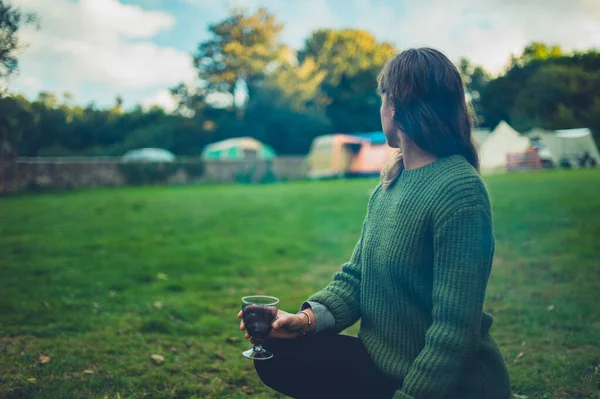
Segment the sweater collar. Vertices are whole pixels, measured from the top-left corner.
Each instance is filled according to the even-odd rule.
[[[425,178],[433,172],[444,168],[452,164],[463,162],[467,162],[465,158],[461,155],[453,155],[445,157],[439,157],[434,161],[421,167],[409,170],[402,170],[400,177],[403,180],[410,181],[418,179]]]

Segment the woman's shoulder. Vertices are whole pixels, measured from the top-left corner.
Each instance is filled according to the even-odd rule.
[[[455,156],[452,162],[448,164],[446,168],[440,169],[434,181],[434,186],[432,192],[432,196],[435,200],[436,208],[443,211],[455,211],[462,208],[473,206],[480,206],[484,208],[490,208],[489,194],[486,186],[478,171],[462,156]]]
[[[382,189],[383,185],[380,181],[375,187],[371,190],[370,197],[368,204],[368,210],[370,210],[374,201],[375,201],[378,195]]]

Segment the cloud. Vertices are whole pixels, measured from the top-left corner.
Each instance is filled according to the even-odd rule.
[[[203,11],[213,13],[217,19],[225,17],[231,9],[241,9],[253,12],[259,8],[266,8],[284,24],[282,38],[287,44],[296,48],[300,47],[311,32],[320,28],[331,28],[340,27],[342,22],[338,15],[326,0],[309,0],[293,1],[271,0],[182,0],[187,3],[195,6]]]
[[[15,81],[19,81],[18,82],[20,89],[20,93],[30,98],[36,98],[40,91],[44,91],[44,85],[39,79],[34,76],[21,74],[20,73],[8,77],[8,80],[5,86],[4,82],[0,81],[0,93],[3,89],[7,89],[12,87]]]
[[[204,11],[223,13],[228,13],[230,10],[239,8],[244,9],[254,10],[260,7],[265,7],[271,9],[279,3],[283,3],[281,1],[273,0],[204,0],[183,0],[184,2],[194,6]]]
[[[288,3],[289,7],[283,12],[285,25],[282,34],[284,40],[290,45],[296,48],[300,48],[311,32],[321,28],[342,28],[342,21],[338,14],[329,5],[325,0],[305,0]]]
[[[142,107],[146,110],[156,106],[162,108],[167,112],[171,112],[175,111],[178,105],[176,101],[171,94],[169,90],[164,89],[157,92],[157,93],[141,102]]]
[[[21,42],[29,44],[20,61],[23,76],[43,81],[49,90],[72,91],[79,100],[82,96],[86,85],[102,86],[112,102],[115,93],[121,93],[127,100],[128,92],[172,85],[182,81],[192,80],[195,74],[189,54],[173,48],[159,46],[152,41],[157,34],[173,27],[176,21],[171,15],[163,12],[147,11],[138,6],[121,4],[118,0],[80,0],[75,2],[68,0],[13,0],[16,5],[35,12],[40,16],[42,28],[38,31],[27,29],[23,31]],[[21,90],[27,83],[17,77],[14,86]]]
[[[497,73],[506,65],[511,53],[520,52],[529,42],[538,41],[561,45],[565,50],[582,49],[600,46],[600,3],[596,0],[574,0],[570,1],[556,0],[506,0],[501,2],[496,0],[456,0],[450,3],[444,0],[430,0],[426,2],[408,1],[404,2],[403,7],[392,6],[392,2],[375,4],[367,0],[354,0],[354,6],[361,17],[356,21],[357,25],[375,33],[378,38],[394,42],[400,49],[425,45],[435,47],[445,52],[455,61],[463,55]]]

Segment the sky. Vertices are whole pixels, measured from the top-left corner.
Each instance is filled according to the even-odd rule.
[[[518,54],[527,43],[538,41],[560,45],[566,50],[600,48],[600,0],[278,0],[9,0],[26,11],[35,11],[41,18],[41,29],[26,28],[20,34],[21,42],[26,45],[20,56],[20,72],[8,82],[9,90],[23,94],[32,99],[41,91],[50,91],[60,95],[68,91],[73,97],[72,102],[79,104],[93,103],[102,107],[113,105],[117,96],[123,97],[126,107],[159,105],[168,110],[174,106],[167,89],[181,83],[193,84],[196,76],[191,57],[199,42],[208,38],[208,25],[225,17],[232,8],[243,8],[251,12],[260,6],[268,9],[285,25],[281,38],[287,44],[298,50],[311,32],[319,28],[357,28],[371,31],[378,39],[394,43],[399,50],[416,46],[431,46],[441,50],[455,61],[464,56],[496,74],[502,71],[512,53]]]

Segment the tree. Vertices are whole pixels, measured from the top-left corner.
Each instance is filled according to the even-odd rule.
[[[593,111],[596,102],[600,100],[600,71],[587,71],[579,66],[569,66],[549,63],[543,66],[536,71],[517,94],[514,104],[510,111],[511,118],[515,127],[525,130],[535,127],[540,127],[550,129],[563,129],[581,127],[593,127],[598,125],[593,120],[587,117]]]
[[[282,60],[284,56],[283,47],[278,41],[278,36],[283,28],[267,10],[261,8],[253,14],[248,15],[241,11],[235,11],[227,18],[209,27],[212,37],[199,44],[198,49],[194,57],[194,64],[198,71],[198,76],[204,88],[210,93],[225,93],[229,95],[232,103],[236,91],[245,86],[249,96],[252,92],[264,79],[265,74],[274,62]]]
[[[0,78],[5,78],[16,71],[18,67],[17,53],[22,47],[19,41],[18,32],[24,25],[34,25],[38,26],[38,17],[33,13],[26,13],[13,6],[5,0],[0,0]]]
[[[246,118],[247,129],[252,132],[254,137],[272,146],[278,154],[303,154],[307,152],[315,136],[330,132],[330,125],[324,111],[324,106],[327,100],[320,92],[320,86],[325,76],[325,72],[319,70],[311,58],[298,65],[292,62],[284,62],[267,75],[263,85],[258,88],[249,103]]]
[[[485,70],[481,65],[473,65],[467,58],[461,58],[459,62],[458,68],[464,83],[470,101],[473,107],[478,123],[481,124],[484,122],[484,117],[480,103],[481,93],[492,79],[491,74]]]
[[[321,85],[321,90],[328,100],[326,111],[335,131],[350,133],[354,132],[376,130],[380,130],[380,123],[378,115],[379,97],[376,91],[376,78],[382,68],[395,52],[394,46],[385,42],[378,42],[373,35],[366,31],[349,29],[336,30],[328,29],[322,29],[314,32],[307,40],[303,48],[298,55],[299,62],[313,60],[321,71],[325,71],[325,76]]]
[[[37,26],[38,22],[36,14],[30,13],[25,13],[4,0],[0,0],[0,79],[4,79],[18,70],[18,64],[17,53],[22,47],[19,41],[18,32],[24,25],[33,24]],[[18,150],[19,143],[23,138],[25,134],[25,125],[29,126],[31,124],[26,120],[29,115],[22,107],[24,98],[14,99],[6,97],[2,90],[2,86],[0,86],[0,156],[8,155],[15,156]]]
[[[39,134],[29,102],[23,96],[15,96],[9,97],[0,95],[0,159],[14,157],[18,154],[22,154],[23,147],[25,147]]]
[[[327,102],[327,98],[320,92],[320,88],[326,75],[325,71],[319,69],[313,59],[307,59],[299,65],[293,62],[287,62],[283,63],[266,76],[264,87],[271,89],[277,88],[280,94],[278,101],[284,103],[299,112],[303,112],[315,108],[321,109]]]
[[[265,9],[261,9],[250,15],[236,10],[227,18],[210,26],[211,37],[199,45],[194,60],[198,70],[199,84],[193,88],[182,85],[172,89],[173,95],[180,100],[179,114],[191,116],[201,125],[203,138],[213,141],[239,136],[241,132],[273,146],[278,153],[302,153],[307,151],[314,135],[329,132],[329,124],[323,110],[329,100],[322,94],[321,85],[326,73],[318,67],[314,59],[298,61],[296,53],[278,40],[282,26]],[[227,108],[215,102],[215,98],[222,99],[224,93],[229,100]],[[245,93],[245,102],[241,104],[233,101],[241,91]]]
[[[560,46],[556,45],[549,45],[544,43],[538,42],[533,42],[527,46],[526,46],[520,59],[524,64],[533,60],[541,60],[553,57],[559,57],[563,55],[563,52]]]

